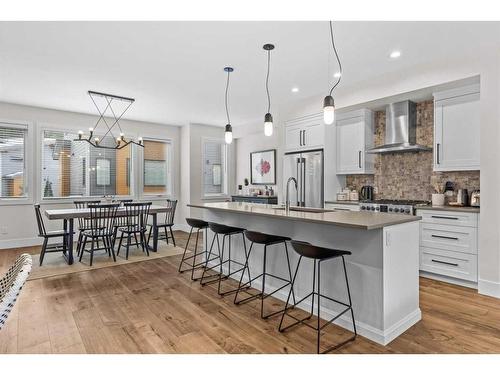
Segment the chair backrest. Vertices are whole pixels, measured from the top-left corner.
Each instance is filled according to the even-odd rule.
[[[115,223],[117,211],[120,204],[96,204],[94,205],[89,205],[90,215],[90,228],[92,235],[99,235],[103,234],[103,230],[107,234],[111,234],[113,231]]]
[[[145,230],[149,213],[150,207],[152,203],[150,201],[145,203],[126,203],[124,204],[126,211],[126,226],[130,228],[137,228],[141,230]]]
[[[40,211],[40,207],[39,203],[34,205],[36,217],[39,234],[39,236],[45,236],[46,234],[46,230],[44,224],[42,215]]]
[[[87,200],[83,201],[74,201],[75,208],[80,209],[86,209],[90,206],[88,205],[100,204],[102,200]],[[89,219],[87,218],[78,218],[78,222],[79,226],[80,229],[89,227]]]
[[[170,210],[166,213],[165,220],[165,224],[169,225],[173,225],[174,223],[175,212],[177,203],[177,200],[167,200],[166,205],[169,209]]]
[[[31,271],[32,267],[32,257],[28,254],[21,254],[16,260],[6,274],[0,281],[0,331],[5,324],[9,314],[12,310],[19,294]]]
[[[123,206],[127,203],[132,203],[133,201],[133,199],[120,199],[122,200],[117,200],[114,202],[119,203],[120,203],[121,206]]]

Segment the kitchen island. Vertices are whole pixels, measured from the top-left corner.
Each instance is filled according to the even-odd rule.
[[[266,233],[284,236],[322,246],[351,251],[353,255],[346,257],[347,267],[358,333],[382,345],[387,344],[421,319],[419,304],[419,217],[410,215],[368,212],[335,211],[323,212],[286,211],[277,206],[236,202],[208,203],[188,206],[202,209],[203,220]],[[333,260],[322,265],[322,293],[338,299],[348,300],[340,262]],[[300,298],[311,292],[312,284],[312,261],[304,260],[295,285],[296,296]],[[268,250],[267,269],[273,273],[286,276],[287,270],[283,251],[278,244],[275,251]],[[249,262],[251,272],[257,275],[262,269],[262,247],[257,245]],[[240,261],[244,260],[243,244],[240,235],[232,239],[232,256]],[[323,317],[331,318],[339,311],[339,307],[329,301],[321,306]],[[345,328],[352,330],[352,324],[349,317],[335,321]],[[290,254],[293,269],[297,265],[298,255],[292,250]],[[281,300],[287,300],[287,291],[283,290],[274,295]],[[274,288],[282,285],[271,279],[265,287]],[[310,299],[300,306],[305,309],[310,309]],[[207,243],[211,244],[212,234],[209,230]],[[259,288],[257,281],[253,286]]]

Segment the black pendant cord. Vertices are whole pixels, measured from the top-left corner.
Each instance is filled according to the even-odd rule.
[[[269,49],[268,52],[268,59],[267,66],[266,85],[266,89],[268,101],[268,106],[267,113],[270,113],[271,102],[270,98],[269,87],[269,83],[270,65],[270,55],[271,51]]]
[[[333,31],[332,21],[329,21],[330,33],[333,50],[339,66],[339,71],[340,75],[337,80],[335,84],[332,87],[329,95],[331,96],[334,89],[337,87],[341,80],[342,76],[342,67],[340,59],[335,45]]]
[[[228,69],[227,74],[227,79],[225,93],[225,105],[227,120],[227,124],[230,125],[230,118],[228,108],[228,92],[230,77],[230,72]]]

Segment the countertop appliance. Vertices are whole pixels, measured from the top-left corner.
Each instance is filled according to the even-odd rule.
[[[469,204],[469,200],[468,193],[467,189],[458,189],[457,196],[457,204],[462,206],[466,206]]]
[[[400,102],[389,104],[386,108],[385,141],[383,145],[371,149],[365,152],[374,154],[379,153],[429,151],[432,149],[416,143],[416,103],[409,101]]]
[[[480,190],[473,190],[470,195],[470,206],[475,207],[480,207]]]
[[[285,153],[284,157],[283,178],[285,188],[288,177],[294,177],[297,181],[297,193],[295,202],[293,199],[294,195],[292,190],[290,194],[292,205],[305,207],[320,208],[324,208],[324,164],[323,149],[304,152]]]
[[[374,190],[372,186],[366,185],[361,188],[360,193],[361,199],[367,201],[372,201],[374,198]]]
[[[420,205],[428,205],[431,203],[429,201],[407,200],[377,200],[368,202],[364,201],[359,203],[361,211],[367,211],[380,212],[411,215],[415,215],[416,208]]]

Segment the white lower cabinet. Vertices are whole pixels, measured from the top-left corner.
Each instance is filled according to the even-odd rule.
[[[350,204],[332,203],[325,203],[325,209],[329,209],[341,211],[360,211],[360,209],[359,204]]]
[[[448,282],[460,284],[464,281],[477,283],[478,223],[478,213],[460,212],[436,210],[417,210],[417,215],[422,217],[420,224],[420,270],[442,279],[444,277]]]

